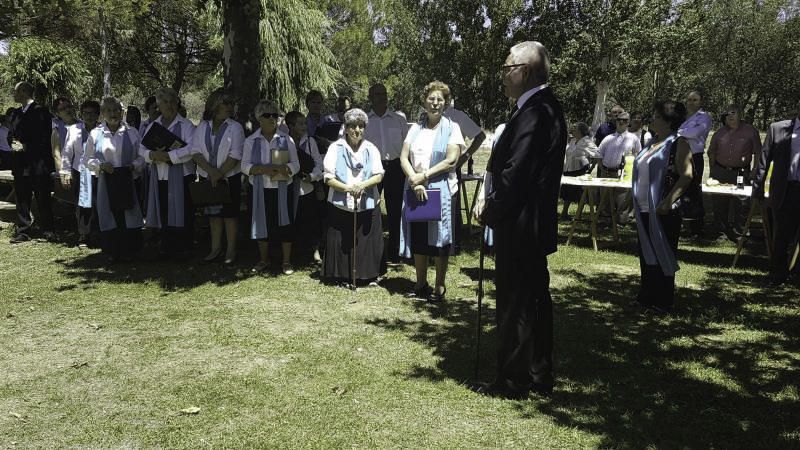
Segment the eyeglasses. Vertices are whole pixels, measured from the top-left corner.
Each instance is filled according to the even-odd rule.
[[[272,118],[277,119],[283,116],[279,113],[264,113],[259,117],[264,118]]]
[[[520,64],[515,64],[503,65],[501,68],[502,73],[506,74],[511,72],[511,70],[517,67],[520,67],[527,66],[527,64],[522,63]]]

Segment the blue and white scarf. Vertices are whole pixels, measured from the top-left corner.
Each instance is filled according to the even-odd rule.
[[[107,174],[101,171],[98,177],[97,209],[99,226],[101,232],[117,229],[117,225],[114,216],[112,206],[109,201],[106,178]],[[143,223],[142,215],[135,189],[131,189],[133,200],[133,207],[125,210],[125,216],[126,228],[131,229],[141,228]],[[131,165],[133,161],[135,152],[133,148],[132,142],[128,134],[127,128],[124,129],[123,146],[121,156],[121,167],[126,167]],[[105,132],[102,127],[97,133],[97,140],[95,144],[95,157],[101,164],[105,162],[103,151],[103,145]]]
[[[264,184],[263,175],[256,175],[251,177],[253,189],[253,196],[251,226],[251,239],[268,239],[267,220],[267,214],[265,206],[264,191]],[[278,181],[278,222],[279,226],[284,226],[292,224],[289,217],[287,196],[288,190],[288,185],[287,181]],[[271,148],[268,147],[266,161],[262,161],[262,137],[259,130],[259,136],[253,141],[252,156],[252,161],[253,165],[271,164],[272,158]],[[283,135],[277,135],[278,151],[289,151],[287,137]]]
[[[184,210],[185,206],[184,197],[184,175],[183,164],[173,164],[169,166],[168,177],[168,217],[167,226],[174,227],[184,227]],[[155,228],[159,229],[163,227],[161,220],[161,207],[158,192],[158,176],[157,163],[154,162],[150,169],[147,208],[146,223],[147,228]],[[175,135],[182,138],[182,131],[180,119],[170,130]]]
[[[337,152],[337,157],[335,170],[335,174],[338,181],[347,184],[352,170],[356,170],[363,171],[363,179],[367,180],[372,177],[372,166],[371,155],[369,151],[366,147],[362,147],[362,151],[364,155],[364,162],[363,164],[355,159],[343,141],[338,141],[334,145],[333,150]],[[375,202],[377,187],[373,187],[365,191],[359,200],[358,204],[354,206],[356,211],[370,210],[375,208]],[[331,201],[337,207],[348,209],[348,193],[341,191],[333,190],[333,195]]]

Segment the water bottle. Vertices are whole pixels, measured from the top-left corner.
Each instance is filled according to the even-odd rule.
[[[471,175],[472,173],[473,175],[473,166],[474,162],[472,157],[470,157],[467,163],[467,173]]]
[[[745,168],[741,167],[738,172],[736,180],[736,189],[741,190],[745,189],[744,188],[744,184]]]

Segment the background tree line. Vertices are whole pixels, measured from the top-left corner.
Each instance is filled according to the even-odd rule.
[[[619,102],[629,110],[646,112],[655,98],[681,98],[690,89],[704,90],[710,111],[719,111],[731,102],[743,107],[747,117],[762,129],[770,120],[785,116],[800,99],[800,3],[796,0],[647,0],[624,2],[613,0],[171,0],[4,0],[0,13],[0,38],[9,44],[8,53],[0,59],[0,74],[6,93],[16,80],[29,79],[43,102],[65,94],[75,99],[98,98],[103,94],[103,68],[106,63],[111,75],[111,93],[137,105],[158,86],[166,85],[178,89],[196,119],[206,93],[222,84],[239,95],[239,112],[242,119],[260,95],[273,98],[285,109],[303,108],[304,92],[316,88],[328,95],[331,107],[334,95],[350,95],[356,105],[367,105],[367,88],[376,81],[386,83],[394,107],[416,117],[421,86],[436,78],[451,85],[458,105],[488,129],[503,121],[508,107],[501,88],[500,71],[510,45],[521,40],[536,39],[547,45],[553,59],[552,84],[562,99],[570,120],[591,121],[599,85],[607,85],[606,105]],[[9,106],[7,93],[2,102]]]

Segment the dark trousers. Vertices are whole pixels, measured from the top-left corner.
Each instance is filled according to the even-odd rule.
[[[553,383],[552,368],[553,326],[553,314],[552,301],[549,289],[549,275],[546,256],[529,254],[519,248],[519,239],[499,226],[495,236],[496,262],[496,314],[498,350],[497,355],[497,377],[495,383],[511,390],[524,390],[534,388],[551,388]]]
[[[692,155],[693,171],[693,181],[699,185],[701,185],[704,172],[704,153],[697,153]],[[704,213],[699,219],[687,219],[687,225],[692,235],[702,235],[704,228]]]
[[[774,248],[772,252],[771,275],[776,278],[783,279],[788,276],[790,260],[800,237],[800,182],[788,182],[785,195],[781,207],[774,210],[774,223],[773,240]]]
[[[380,192],[382,192],[385,200],[385,206],[387,215],[386,226],[389,233],[389,237],[385,248],[388,260],[393,261],[399,258],[400,231],[402,210],[403,192],[406,177],[402,170],[399,158],[389,161],[382,161],[385,172],[382,180],[378,187]]]
[[[725,232],[730,230],[732,226],[741,229],[745,221],[750,208],[750,200],[746,197],[740,198],[721,195],[713,195],[712,202],[715,228],[719,231]],[[714,164],[710,167],[710,176],[724,184],[735,184],[738,174],[738,169],[730,169]],[[749,176],[749,167],[746,171],[745,179],[748,180]],[[733,221],[729,218],[732,213]]]
[[[38,213],[36,218],[40,229],[45,232],[54,232],[54,227],[52,205],[52,195],[53,181],[50,175],[23,175],[15,172],[14,179],[14,183],[16,194],[17,234],[27,234],[31,232],[33,221],[31,214],[32,201],[34,194],[36,198]]]
[[[160,252],[169,254],[184,253],[191,251],[193,244],[193,230],[194,210],[189,189],[189,184],[195,179],[195,175],[188,175],[183,177],[184,191],[184,227],[178,227],[168,226],[168,180],[158,180],[158,190],[162,228],[159,234],[160,238]]]
[[[641,237],[638,247],[641,277],[640,286],[640,291],[636,298],[638,302],[646,306],[654,306],[668,310],[674,305],[675,276],[665,276],[660,265],[646,265],[641,249]],[[659,217],[670,247],[677,256],[677,250],[682,218],[677,214],[670,214]],[[650,236],[649,213],[641,213],[641,219],[644,232]]]

